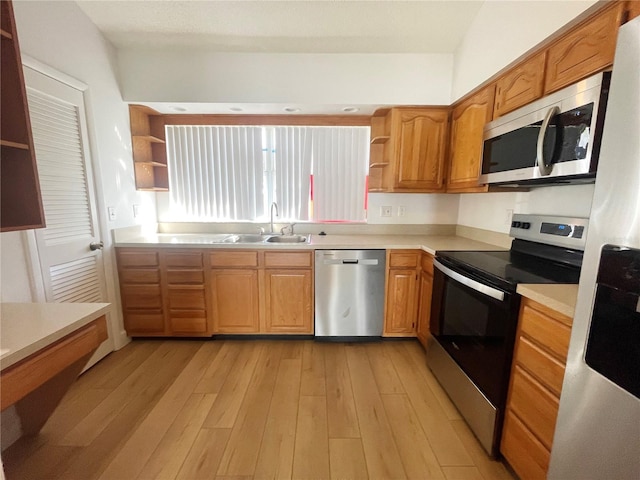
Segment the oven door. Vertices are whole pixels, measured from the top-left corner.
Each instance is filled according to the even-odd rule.
[[[430,329],[433,336],[473,383],[496,408],[502,409],[505,403],[516,329],[520,295],[492,286],[467,272],[463,274],[455,270],[456,266],[442,258],[435,258],[434,263],[434,285]]]

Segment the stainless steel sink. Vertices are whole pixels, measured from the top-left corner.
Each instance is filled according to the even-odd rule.
[[[266,239],[266,243],[300,243],[307,242],[308,238],[304,235],[275,235],[277,236],[272,236]]]
[[[264,242],[267,237],[263,235],[259,234],[236,234],[232,235],[225,240],[225,243],[259,243]]]

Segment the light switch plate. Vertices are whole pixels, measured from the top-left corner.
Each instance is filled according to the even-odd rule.
[[[399,206],[397,210],[397,214],[400,218],[401,217],[406,215],[406,207],[404,206]]]
[[[392,215],[392,207],[390,206],[381,206],[380,209],[380,216],[383,217],[391,217]]]
[[[109,207],[107,208],[109,221],[115,221],[116,219],[116,211],[115,207]]]
[[[134,204],[133,207],[133,214],[134,218],[137,218],[140,214],[140,205],[136,204]]]

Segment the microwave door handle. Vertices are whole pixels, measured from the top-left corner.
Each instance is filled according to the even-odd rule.
[[[499,290],[476,281],[456,272],[445,266],[436,259],[433,260],[433,265],[446,275],[456,281],[478,292],[498,300],[500,301],[504,300],[505,293]]]
[[[544,158],[544,139],[548,129],[551,119],[556,115],[560,113],[560,109],[557,105],[548,110],[542,123],[537,140],[537,147],[536,164],[540,172],[541,176],[549,176],[554,166],[550,163],[547,163]]]

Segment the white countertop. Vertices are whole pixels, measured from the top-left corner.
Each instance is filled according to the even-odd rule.
[[[116,242],[117,247],[149,247],[204,248],[247,249],[278,249],[282,250],[303,249],[409,249],[421,249],[432,254],[439,250],[507,250],[499,246],[453,235],[448,236],[432,235],[378,235],[374,234],[354,235],[342,235],[328,234],[324,236],[314,234],[309,236],[309,242],[292,244],[288,243],[216,243],[229,234],[171,234],[155,233],[132,236]]]
[[[520,284],[517,288],[517,293],[548,307],[571,318],[574,316],[578,290],[578,284]]]
[[[106,303],[1,303],[0,308],[0,368],[4,369],[51,344],[105,314],[110,310],[112,304]]]

